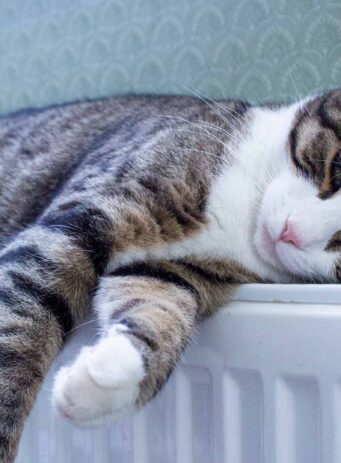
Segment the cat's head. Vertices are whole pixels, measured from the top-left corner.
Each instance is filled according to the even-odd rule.
[[[296,110],[284,151],[279,159],[278,169],[272,173],[271,180],[267,182],[258,216],[255,243],[261,257],[269,264],[285,272],[317,281],[341,282],[341,90],[311,99]]]

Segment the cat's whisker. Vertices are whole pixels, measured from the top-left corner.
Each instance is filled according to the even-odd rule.
[[[209,99],[211,98],[205,97],[209,100],[224,111],[230,116],[234,118],[238,123],[242,122],[244,123],[246,122],[246,118],[244,114],[241,114],[237,111],[229,106],[224,106],[224,104],[220,102]]]
[[[239,134],[239,132],[233,125],[221,112],[216,109],[215,104],[211,103],[206,99],[199,94],[193,91],[191,92],[194,94],[209,107],[213,110],[213,112],[219,116],[231,129],[234,133]],[[192,91],[191,90],[187,88],[188,91]]]
[[[228,137],[230,139],[236,143],[237,144],[239,143],[240,133],[234,132],[230,133],[226,131],[224,131]],[[203,133],[200,131],[204,130],[204,133],[206,133],[212,136],[217,136],[213,134],[207,129],[200,124],[196,123],[192,123],[189,125],[191,125],[199,129],[200,129],[199,132],[199,133]],[[176,128],[173,130],[177,130],[179,131],[181,129]],[[213,123],[212,126],[216,128],[216,125],[215,127]],[[231,140],[227,140],[229,141],[223,142],[226,143]],[[219,139],[221,143],[223,141]]]
[[[302,98],[294,81],[291,71],[289,73],[288,72],[289,78],[293,86],[294,90],[295,91],[298,98],[298,100],[302,100]]]
[[[211,157],[215,157],[219,159],[221,162],[227,166],[231,166],[230,165],[227,161],[227,160],[215,154],[208,151],[192,148],[187,148],[181,147],[180,151],[188,151],[190,155],[190,152],[200,152]],[[202,172],[202,167],[200,164],[196,163],[196,159],[191,159],[191,163],[195,162],[193,163],[195,164],[191,164],[193,168],[193,166],[197,168],[199,172]],[[150,151],[155,154],[155,150],[154,150],[150,148],[147,150]],[[177,167],[181,167],[180,163],[179,165],[178,163]]]
[[[227,141],[224,141],[218,137],[214,134],[210,132],[206,129],[206,130],[200,132],[200,131],[197,132],[193,130],[187,129],[175,128],[174,130],[178,132],[186,132],[191,133],[197,136],[201,134],[207,138],[215,140],[217,143],[221,144],[226,148],[231,140],[237,146],[240,142],[239,138],[236,138],[235,134],[229,134],[229,138],[231,138]]]
[[[222,110],[227,112],[227,114],[231,116],[239,123],[242,121],[245,122],[245,116],[240,114],[232,108],[228,107],[226,107],[222,104],[208,97],[203,95],[199,92],[189,88],[190,87],[184,86],[183,86],[185,90],[191,93],[195,96],[202,100],[204,103],[208,104],[208,102],[211,102],[213,106],[214,105],[220,107]]]
[[[205,129],[205,125],[207,127],[213,128],[211,129],[221,132],[230,138],[231,137],[231,133],[226,130],[225,129],[207,121],[201,121],[200,123],[196,123],[185,118],[177,116],[167,115],[157,115],[158,117],[162,118],[168,118],[176,120],[180,120],[189,124],[190,125],[199,129]]]
[[[183,148],[182,146],[181,150],[183,150],[191,152],[199,152],[216,158],[225,163],[229,166],[230,164],[224,159],[222,157],[212,153],[208,151],[192,148]]]
[[[69,332],[64,333],[65,336],[70,334],[71,333],[84,326],[90,324],[94,323],[98,323],[98,321],[97,319],[94,319],[87,321],[81,324],[76,326],[68,331]]]
[[[201,133],[201,136],[202,135],[208,139],[212,140],[216,143],[220,144],[221,145],[225,148],[227,147],[227,143],[226,143],[214,135],[213,134]],[[174,130],[178,133],[190,133],[196,135],[197,137],[200,133],[194,131],[189,129],[176,129]]]
[[[331,177],[330,180],[331,181],[338,177],[338,173],[337,173]]]
[[[302,101],[303,99],[300,93],[294,80],[293,73],[292,75],[291,69],[288,74],[290,80],[292,84],[294,90],[296,94],[299,101]],[[312,115],[307,105],[308,105],[309,101],[306,101],[302,107],[307,114],[311,117]],[[287,63],[288,69],[290,69],[289,62],[289,58],[287,53],[285,56]]]

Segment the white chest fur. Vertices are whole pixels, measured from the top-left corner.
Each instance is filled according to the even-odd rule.
[[[285,149],[290,129],[298,106],[294,105],[275,110],[256,108],[252,112],[249,128],[240,137],[240,142],[229,156],[229,160],[213,183],[207,206],[208,225],[196,235],[179,243],[148,251],[130,251],[117,256],[109,265],[108,270],[112,271],[119,266],[149,258],[171,259],[188,256],[217,258],[236,261],[247,269],[266,279],[274,278],[279,281],[285,281],[287,277],[276,272],[258,256],[254,243],[255,225],[260,202],[262,198],[264,187],[274,171],[280,168],[287,159]]]

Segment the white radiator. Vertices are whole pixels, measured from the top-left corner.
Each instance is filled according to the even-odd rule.
[[[47,380],[25,427],[17,463],[273,463],[341,463],[341,309],[338,303],[341,299],[341,286],[333,285],[246,285],[236,292],[234,302],[213,318],[204,323],[185,355],[183,361],[161,394],[138,415],[105,429],[93,431],[78,430],[53,416],[49,402],[51,375]],[[91,324],[79,330],[56,364],[60,364],[74,355],[81,343],[94,341]]]

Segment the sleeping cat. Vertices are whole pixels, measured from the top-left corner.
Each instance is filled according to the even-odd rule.
[[[91,307],[97,314],[103,331],[95,345],[83,348],[74,362],[58,371],[54,385],[54,400],[57,410],[68,419],[79,425],[97,424],[143,405],[159,391],[173,370],[197,323],[226,302],[235,285],[245,282],[290,282],[301,281],[338,282],[341,278],[341,196],[337,193],[341,185],[341,91],[335,91],[290,105],[252,106],[244,102],[224,101],[217,102],[189,97],[124,97],[82,102],[14,113],[0,119],[0,244],[0,368],[0,460],[6,463],[13,462],[22,427],[45,374],[59,351],[68,332],[77,325]]]

